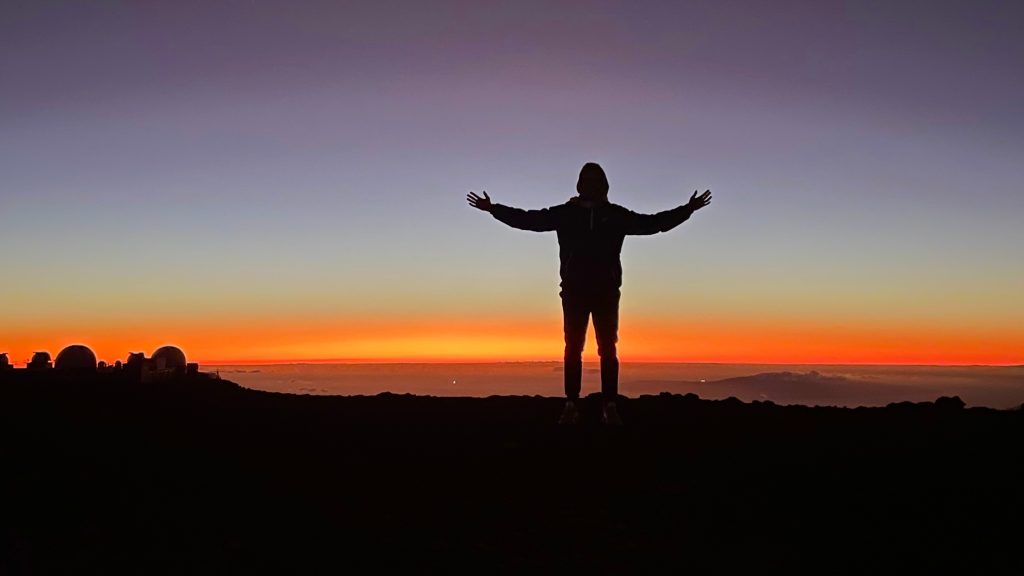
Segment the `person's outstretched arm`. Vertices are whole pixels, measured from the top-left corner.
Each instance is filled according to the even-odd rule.
[[[696,211],[710,204],[712,193],[708,190],[699,196],[696,190],[688,203],[673,209],[653,214],[643,214],[627,211],[625,226],[625,234],[630,235],[649,235],[668,231],[684,222]]]
[[[493,203],[484,190],[482,197],[471,191],[467,196],[467,200],[470,206],[492,214],[496,219],[512,227],[524,230],[542,232],[555,230],[557,226],[556,218],[550,209],[532,210],[524,210]]]

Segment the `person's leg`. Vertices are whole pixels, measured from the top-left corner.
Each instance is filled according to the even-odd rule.
[[[568,294],[564,290],[561,294],[563,313],[563,324],[565,345],[564,354],[564,388],[566,397],[572,400],[578,399],[581,390],[582,372],[582,358],[590,312],[587,300],[577,295]]]
[[[593,318],[595,331],[597,339],[601,368],[602,394],[604,401],[614,401],[618,393],[618,380],[619,364],[617,356],[617,347],[618,315],[620,294],[618,290],[611,293],[598,296],[595,300],[593,306]]]

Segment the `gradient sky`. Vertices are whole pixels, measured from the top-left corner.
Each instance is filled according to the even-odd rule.
[[[573,194],[576,175],[584,161],[600,162],[609,174],[612,200],[638,211],[656,211],[684,203],[694,189],[713,189],[714,204],[668,235],[626,239],[620,351],[624,360],[818,362],[1024,363],[1024,66],[1024,5],[1018,2],[387,2],[3,2],[0,6],[0,348],[20,363],[32,352],[84,341],[109,361],[172,341],[199,361],[317,359],[554,359],[562,355],[556,237],[511,229],[464,205],[467,190],[487,190],[495,201],[532,209],[562,203]]]

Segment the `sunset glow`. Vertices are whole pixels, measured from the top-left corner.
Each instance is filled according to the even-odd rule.
[[[554,360],[563,355],[556,235],[516,231],[465,205],[466,192],[486,190],[495,201],[530,209],[564,203],[584,162],[599,161],[609,175],[611,201],[648,214],[683,204],[694,190],[712,189],[715,203],[672,232],[625,240],[619,352],[623,361],[819,363],[1024,364],[1024,225],[1024,139],[1022,39],[1008,4],[947,9],[934,19],[902,2],[868,7],[807,3],[733,5],[729,3],[557,3],[524,1],[497,7],[452,1],[433,5],[313,2],[304,10],[283,10],[264,3],[217,3],[199,10],[174,4],[27,3],[4,9],[0,24],[0,242],[4,255],[0,286],[0,350],[20,365],[34,352],[84,342],[109,362],[171,342],[201,362]],[[595,357],[592,329],[586,355]]]
[[[359,325],[343,319],[316,324],[300,325],[254,322],[198,328],[187,324],[155,326],[152,335],[135,335],[130,327],[116,327],[45,331],[26,329],[8,343],[12,361],[23,362],[36,350],[57,351],[69,343],[88,342],[102,360],[124,360],[130,350],[148,352],[171,341],[184,348],[192,359],[209,364],[351,361],[396,362],[451,362],[555,360],[561,359],[560,317],[550,317],[547,322],[492,319],[486,322],[422,321],[405,326],[369,321]],[[674,362],[856,364],[1017,364],[1024,341],[1021,331],[896,327],[786,323],[757,325],[747,322],[724,324],[716,321],[685,324],[633,318],[622,325],[620,355],[624,362]],[[596,360],[593,333],[589,333],[586,358]]]

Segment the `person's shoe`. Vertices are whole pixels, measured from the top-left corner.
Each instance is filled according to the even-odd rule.
[[[608,402],[604,404],[602,419],[602,423],[611,426],[621,426],[623,422],[617,410],[615,402]]]
[[[568,400],[566,403],[561,416],[558,422],[561,425],[573,425],[578,423],[579,417],[579,413],[574,401]]]

